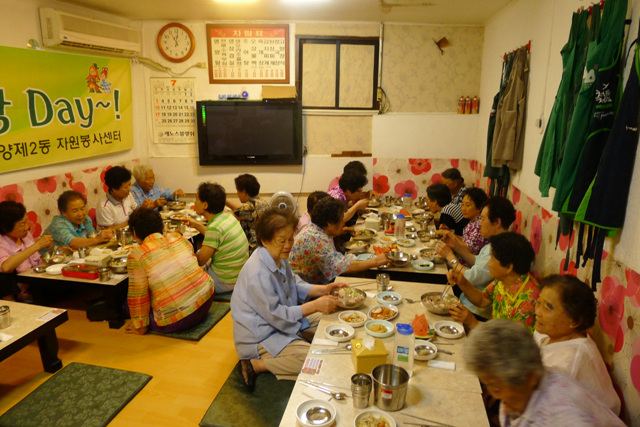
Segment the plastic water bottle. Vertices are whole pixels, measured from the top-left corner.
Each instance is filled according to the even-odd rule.
[[[402,201],[403,205],[403,208],[409,212],[411,210],[412,204],[412,198],[410,193],[406,193]]]
[[[397,240],[406,238],[405,237],[405,217],[403,214],[399,214],[396,219],[395,223],[394,236]]]
[[[394,350],[392,363],[405,369],[411,378],[414,362],[414,352],[415,338],[413,332],[413,327],[409,324],[403,324],[399,323],[396,325],[397,331],[394,338]]]

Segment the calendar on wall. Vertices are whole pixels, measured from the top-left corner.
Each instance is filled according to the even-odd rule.
[[[153,142],[159,144],[189,144],[197,142],[195,87],[195,78],[151,78],[152,109],[153,125]]]
[[[289,44],[288,25],[231,25],[207,24],[207,36],[210,83],[280,83],[289,84]]]

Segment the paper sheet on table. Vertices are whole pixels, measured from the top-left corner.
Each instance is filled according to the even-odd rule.
[[[319,345],[336,347],[338,346],[338,342],[327,339],[321,338],[315,338],[313,342],[314,345]]]
[[[0,342],[12,340],[13,336],[8,334],[2,333],[0,333]],[[327,395],[326,395],[324,396],[329,396]]]
[[[429,360],[427,364],[430,367],[441,369],[449,370],[451,371],[455,371],[456,367],[456,366],[455,362],[444,361],[438,360]]]

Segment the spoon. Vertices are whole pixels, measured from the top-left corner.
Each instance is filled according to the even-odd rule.
[[[323,424],[328,421],[331,417],[330,411],[325,408],[321,407],[314,407],[309,409],[306,413],[307,420],[312,424]]]
[[[323,354],[330,353],[343,352],[350,351],[352,347],[350,342],[349,343],[345,345],[340,347],[325,349],[318,349],[312,350],[312,354]]]
[[[330,390],[323,387],[314,385],[307,383],[302,383],[307,386],[318,390],[324,393],[331,395],[334,399],[339,400],[343,400],[347,398],[345,397],[349,397],[344,393],[338,392],[333,392]]]
[[[405,298],[405,302],[406,301],[411,304],[414,303],[420,302],[409,298]]]

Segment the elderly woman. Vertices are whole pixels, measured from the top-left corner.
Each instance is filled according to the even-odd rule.
[[[173,192],[169,189],[163,189],[155,183],[155,175],[150,165],[146,164],[138,164],[133,169],[133,176],[136,182],[132,185],[131,190],[135,201],[138,206],[144,206],[150,208],[157,208],[166,205],[167,201],[175,200],[178,197],[186,195],[181,188]]]
[[[487,244],[475,256],[461,240],[453,237],[453,233],[445,233],[443,240],[437,247],[437,252],[444,257],[454,270],[461,272],[464,276],[473,286],[482,291],[492,280],[489,270],[488,263],[491,257],[491,245]],[[492,236],[507,232],[515,219],[515,210],[511,202],[506,198],[497,196],[487,199],[482,208],[479,222],[480,226],[480,235],[487,240]],[[491,317],[491,307],[480,308],[471,303],[465,295],[461,295],[460,300],[464,306],[470,310],[478,320],[483,321]],[[459,261],[455,254],[454,250],[461,257]],[[460,261],[465,261],[463,266]]]
[[[337,251],[334,245],[333,238],[341,234],[344,223],[344,205],[337,199],[327,197],[318,201],[311,214],[312,222],[297,234],[290,256],[290,264],[295,273],[308,282],[325,284],[331,282],[340,274],[362,271],[388,263],[386,255],[382,254],[367,260],[350,260],[344,255]]]
[[[471,303],[479,307],[492,307],[492,318],[510,319],[520,322],[533,332],[535,324],[535,310],[534,305],[540,292],[538,284],[529,271],[535,256],[534,251],[530,243],[524,236],[511,232],[507,232],[490,237],[491,249],[491,257],[488,263],[490,275],[495,280],[482,291],[473,286],[459,271],[451,270],[447,273],[450,283],[458,286],[467,297]],[[450,308],[450,313],[455,320],[462,322],[471,329],[475,328],[479,322],[472,314],[468,308],[460,303]]]
[[[70,190],[62,193],[59,197],[57,203],[60,214],[55,216],[45,232],[45,234],[51,234],[56,245],[63,247],[70,247],[74,249],[95,245],[111,239],[114,234],[112,229],[104,229],[94,237],[88,237],[88,235],[95,232],[92,222],[87,213],[86,205],[87,201],[81,193]]]
[[[256,231],[259,244],[241,271],[231,300],[234,340],[245,383],[250,390],[254,387],[257,373],[269,371],[279,379],[295,379],[300,371],[309,349],[309,343],[302,338],[311,341],[321,313],[329,314],[339,307],[339,301],[329,293],[334,289],[348,285],[335,283],[327,286],[313,285],[305,282],[293,273],[287,260],[292,246],[297,219],[278,209],[270,209],[261,216],[256,225]]]
[[[430,211],[434,213],[439,213],[438,226],[440,230],[451,230],[457,235],[462,235],[465,227],[469,221],[463,215],[460,203],[455,203],[452,198],[447,186],[441,183],[437,183],[427,187],[427,205]]]
[[[173,333],[194,327],[205,318],[213,301],[214,285],[208,274],[199,267],[191,244],[178,233],[170,232],[163,236],[163,222],[159,213],[149,208],[142,207],[135,210],[129,217],[129,223],[134,239],[140,244],[129,253],[127,264],[129,284],[127,301],[132,321],[127,325],[126,333],[145,334],[149,329],[164,333]]]
[[[579,382],[613,412],[619,414],[621,404],[601,355],[593,339],[588,335],[587,330],[593,326],[597,313],[597,301],[590,287],[572,275],[552,275],[543,279],[540,284],[542,288],[536,304],[536,324],[534,338],[540,347],[544,366],[560,370],[568,374]]]
[[[501,400],[500,413],[500,422],[503,427],[546,426],[625,426],[620,419],[587,390],[565,373],[551,369],[544,369],[539,349],[530,333],[521,324],[503,319],[493,319],[477,327],[469,337],[464,350],[464,360],[467,367],[476,374],[492,396]]]
[[[461,205],[462,216],[470,222],[464,228],[461,241],[454,241],[460,239],[456,235],[448,230],[438,230],[439,235],[447,236],[447,241],[451,241],[453,245],[463,248],[475,256],[479,254],[480,250],[488,243],[488,239],[482,236],[481,231],[481,215],[482,209],[488,198],[485,192],[481,189],[472,187],[465,189]]]
[[[340,177],[338,186],[334,186],[327,191],[327,194],[336,199],[342,201],[345,207],[344,220],[349,225],[355,224],[357,217],[356,213],[360,210],[365,209],[368,205],[368,200],[363,198],[363,187],[367,184],[368,180],[366,176],[352,170],[349,170]]]
[[[120,166],[116,166],[106,171],[104,178],[105,183],[108,188],[105,198],[99,202],[96,213],[96,218],[98,226],[105,228],[110,228],[115,229],[127,226],[129,214],[138,206],[131,192],[131,174],[129,170]]]
[[[441,182],[448,187],[449,190],[452,197],[452,202],[458,204],[462,202],[465,190],[467,189],[467,187],[462,176],[460,172],[457,168],[449,168],[441,173],[442,178]]]
[[[0,203],[0,271],[8,276],[0,277],[0,296],[10,295],[17,295],[17,300],[29,300],[32,296],[27,292],[28,286],[24,284],[16,284],[15,278],[7,275],[15,272],[21,273],[41,263],[39,251],[52,245],[54,239],[49,235],[42,235],[36,242],[31,234],[26,210],[23,204],[12,201],[5,201]]]

